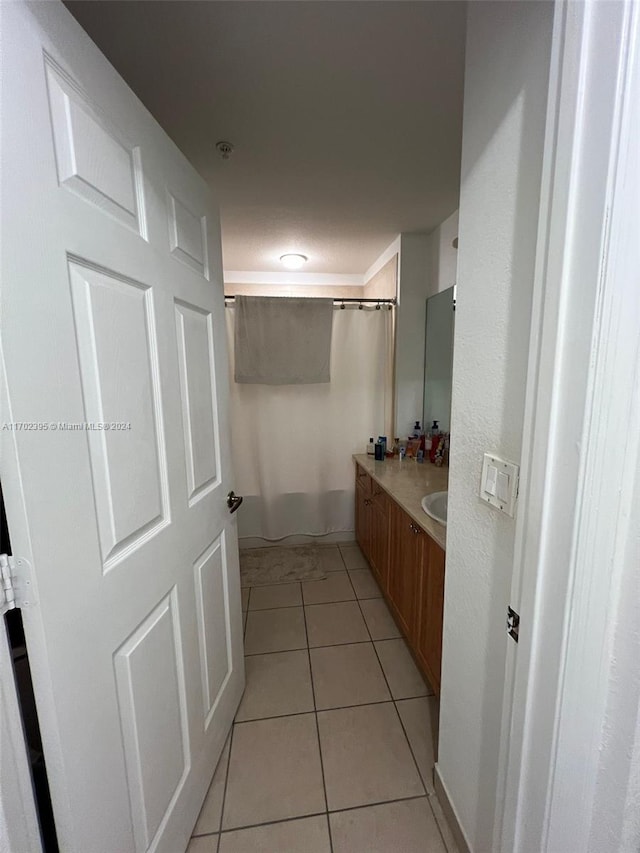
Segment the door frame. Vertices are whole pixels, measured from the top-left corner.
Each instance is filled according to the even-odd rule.
[[[572,3],[560,1],[555,8],[527,384],[520,497],[517,523],[511,603],[521,616],[519,645],[508,640],[493,849],[509,853],[532,851],[588,850],[607,703],[614,671],[613,646],[617,621],[622,618],[621,583],[633,570],[630,545],[634,522],[630,513],[640,452],[640,295],[637,277],[640,266],[637,225],[640,220],[640,169],[637,142],[640,119],[640,8],[633,1]]]
[[[18,776],[22,814],[17,814],[10,808],[18,803],[16,797],[8,797],[1,789],[2,807],[6,823],[8,838],[21,840],[25,845],[25,853],[42,853],[42,844],[37,813],[37,805],[27,758],[27,746],[24,737],[23,723],[17,689],[13,676],[8,670],[9,645],[4,625],[0,626],[3,662],[2,670],[3,684],[2,688],[6,701],[6,725],[12,739],[12,751]],[[29,546],[28,521],[22,494],[22,486],[15,442],[15,433],[3,430],[0,436],[0,460],[2,467],[3,491],[12,545],[16,550],[16,543],[21,543],[15,554],[30,561],[31,555]],[[0,422],[11,423],[12,417],[4,359],[0,340]],[[19,605],[22,611],[23,622],[31,616],[30,603],[20,600]],[[46,711],[36,698],[36,703],[39,720]],[[25,641],[28,655],[31,647],[25,629]],[[8,505],[11,500],[11,510],[9,514]],[[33,601],[32,590],[28,597]],[[35,664],[30,658],[30,667]]]
[[[14,676],[9,642],[3,618],[0,628],[0,751],[2,758],[2,767],[0,771],[0,811],[3,821],[0,849],[19,850],[25,853],[42,853],[42,844],[35,796],[17,689]]]

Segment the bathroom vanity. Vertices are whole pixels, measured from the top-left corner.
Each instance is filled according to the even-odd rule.
[[[445,527],[427,516],[422,509],[421,501],[425,494],[447,490],[448,470],[428,463],[420,464],[410,459],[393,459],[377,462],[367,455],[354,455],[356,467],[356,538],[372,569],[400,629],[404,635],[418,665],[438,696],[440,689],[445,560]]]

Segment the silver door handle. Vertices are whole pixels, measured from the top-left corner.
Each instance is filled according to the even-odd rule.
[[[231,514],[237,511],[243,501],[243,497],[235,495],[234,491],[230,491],[227,496],[227,505]]]

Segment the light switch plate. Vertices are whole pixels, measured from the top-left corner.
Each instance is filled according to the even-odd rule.
[[[484,501],[511,517],[514,517],[519,481],[519,466],[495,456],[485,453],[483,457],[483,462],[479,497]]]

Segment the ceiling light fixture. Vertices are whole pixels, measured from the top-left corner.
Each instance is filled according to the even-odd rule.
[[[280,260],[287,269],[295,270],[302,268],[308,259],[306,255],[295,253],[287,253],[280,256]]]
[[[222,159],[227,160],[229,159],[234,150],[233,144],[227,141],[218,141],[215,146]]]

